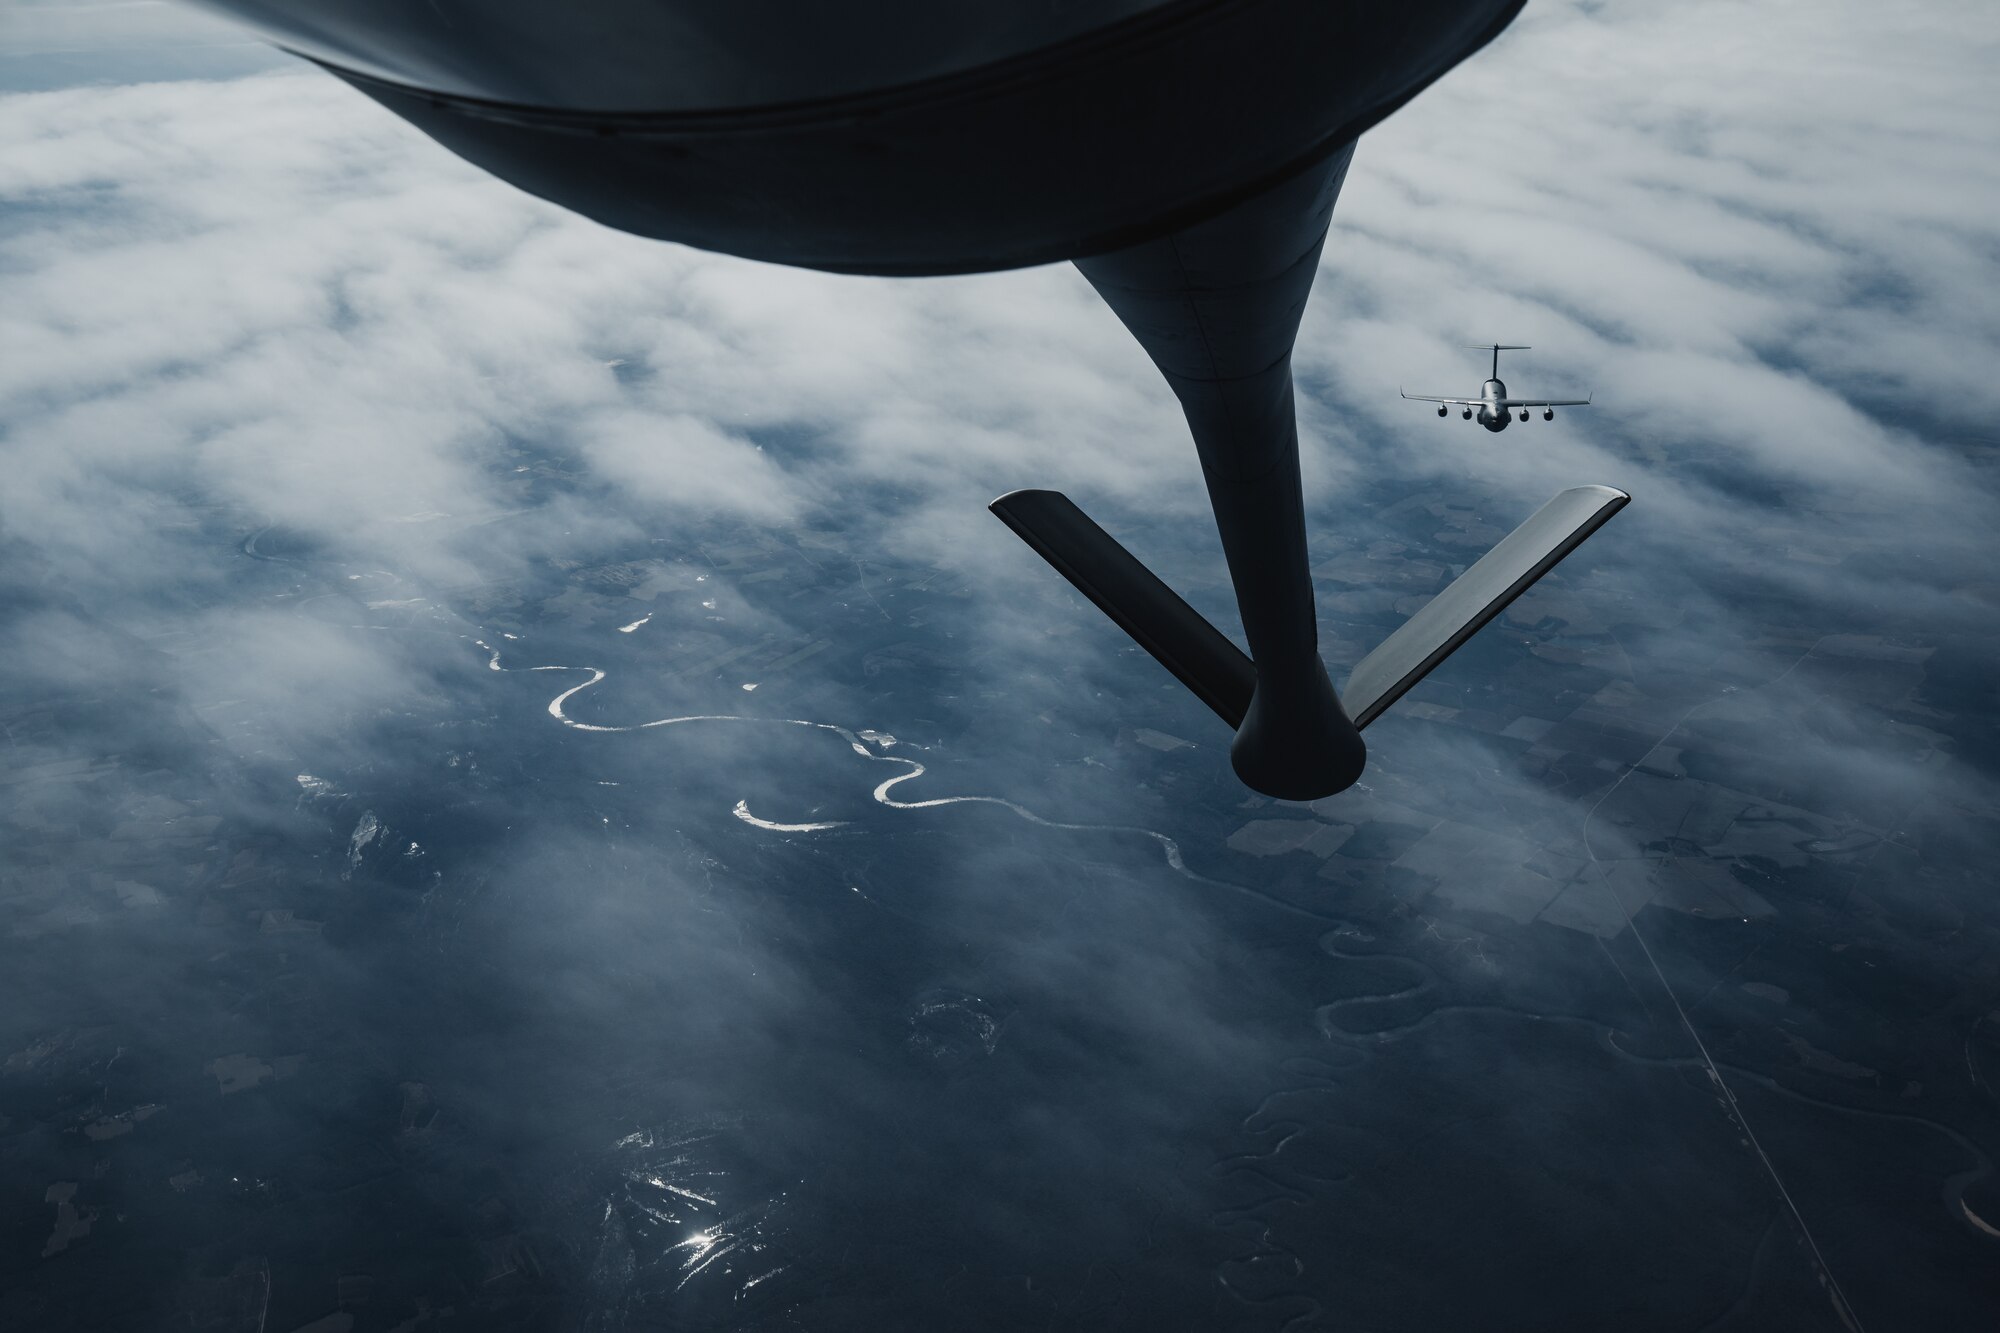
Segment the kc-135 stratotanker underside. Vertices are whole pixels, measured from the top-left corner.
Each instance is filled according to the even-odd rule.
[[[773,262],[847,273],[904,276],[989,271],[1071,259],[1150,355],[1182,404],[1203,469],[1249,648],[1247,656],[1058,492],[1021,489],[993,502],[994,512],[1235,730],[1231,762],[1245,784],[1277,798],[1316,799],[1350,787],[1365,765],[1364,727],[1607,520],[1630,497],[1603,485],[1563,490],[1364,658],[1337,692],[1319,654],[1300,477],[1290,354],[1356,137],[1503,30],[1524,0],[1072,0],[1069,4],[956,6],[918,0],[577,0],[554,6],[534,0],[346,0],[203,0],[344,79],[463,157],[526,190],[628,232]]]

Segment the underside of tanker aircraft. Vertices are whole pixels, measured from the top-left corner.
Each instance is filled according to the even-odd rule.
[[[1561,491],[1357,664],[1337,689],[1320,656],[1302,494],[1290,356],[1356,138],[1505,29],[1523,0],[1078,0],[1063,6],[939,6],[932,0],[740,0],[721,6],[684,0],[433,0],[429,1],[204,0],[343,79],[458,154],[522,189],[628,232],[755,259],[836,272],[909,277],[1072,261],[1149,354],[1184,408],[1222,539],[1248,653],[1210,625],[1062,494],[1031,488],[1000,497],[992,511],[1233,728],[1232,766],[1247,786],[1286,800],[1324,797],[1354,784],[1366,762],[1361,730],[1606,521],[1630,497],[1604,485]]]

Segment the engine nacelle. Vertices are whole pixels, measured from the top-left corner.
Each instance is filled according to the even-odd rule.
[[[1543,419],[1546,421],[1552,421],[1554,416],[1553,409],[1545,409],[1543,413]]]
[[[1462,411],[1462,418],[1468,420],[1472,419],[1473,415],[1472,408],[1468,407]]]

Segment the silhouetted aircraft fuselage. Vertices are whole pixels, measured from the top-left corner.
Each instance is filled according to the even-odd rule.
[[[1319,655],[1298,465],[1290,353],[1355,138],[1505,28],[1524,0],[1071,0],[1063,5],[941,4],[934,0],[430,0],[204,0],[326,68],[463,157],[528,191],[626,231],[755,259],[845,273],[906,276],[984,271],[1072,259],[1146,349],[1182,403],[1199,453],[1250,649],[1246,657],[1061,497],[1028,490],[995,501],[995,511],[1236,729],[1231,760],[1245,783],[1277,797],[1312,799],[1350,786],[1366,760],[1359,729],[1510,599],[1536,577],[1622,502],[1602,498],[1546,551],[1515,550],[1506,570],[1488,569],[1459,619],[1389,643],[1355,669],[1344,709]]]

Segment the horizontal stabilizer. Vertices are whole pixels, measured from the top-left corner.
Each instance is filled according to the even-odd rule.
[[[1030,489],[1012,492],[992,502],[989,508],[1057,571],[1234,729],[1240,728],[1256,687],[1256,670],[1248,657],[1060,492]]]
[[[1560,492],[1410,618],[1355,667],[1341,693],[1342,704],[1358,729],[1366,726],[1577,547],[1630,500],[1628,493],[1605,486],[1582,486]]]

